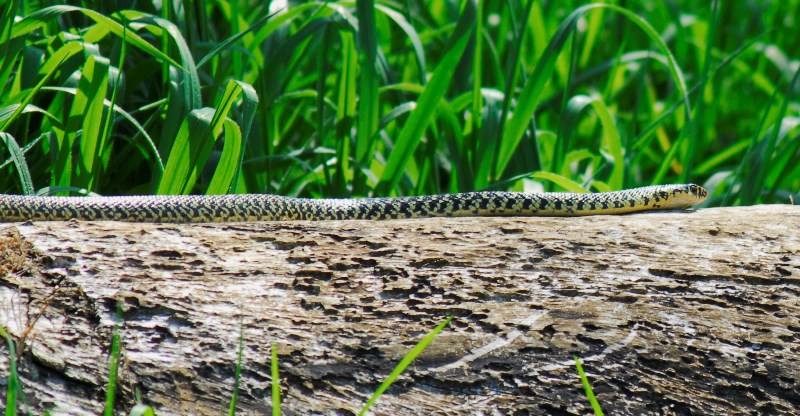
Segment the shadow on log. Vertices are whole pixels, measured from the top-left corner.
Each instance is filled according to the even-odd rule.
[[[123,322],[117,410],[127,413],[135,402],[135,390],[162,415],[223,413],[231,397],[240,333],[244,343],[238,413],[268,413],[270,406],[270,343],[278,346],[284,414],[355,414],[410,348],[450,314],[456,318],[372,408],[375,414],[586,414],[591,413],[571,356],[580,357],[601,405],[608,414],[796,414],[800,405],[800,207],[790,206],[709,209],[693,212],[571,218],[492,218],[186,225],[57,222],[0,225],[0,323],[18,340],[19,362],[27,404],[37,413],[50,409],[55,414],[102,413],[116,303],[122,303]],[[8,349],[0,348],[0,375],[8,375]]]

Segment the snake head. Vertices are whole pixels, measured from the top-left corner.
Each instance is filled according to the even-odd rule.
[[[681,203],[685,206],[690,206],[695,205],[707,199],[708,193],[706,189],[696,184],[688,184],[686,185],[679,185],[673,192],[673,197],[677,203]]]

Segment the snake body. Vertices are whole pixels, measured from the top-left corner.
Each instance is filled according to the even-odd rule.
[[[108,220],[117,221],[185,223],[281,220],[338,220],[361,219],[376,220],[425,217],[474,216],[575,216],[609,214],[621,214],[638,211],[665,209],[681,209],[702,201],[708,196],[706,190],[696,184],[682,185],[658,185],[619,191],[598,193],[549,193],[483,192],[388,198],[340,199],[311,199],[255,194],[230,195],[70,197],[0,195],[0,221],[55,220]]]

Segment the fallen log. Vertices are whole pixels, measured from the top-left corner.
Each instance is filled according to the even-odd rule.
[[[243,346],[237,410],[240,414],[267,413],[271,407],[270,348],[274,342],[278,353],[283,414],[355,414],[406,353],[448,315],[455,318],[371,410],[376,414],[586,414],[591,412],[572,358],[580,357],[599,402],[607,414],[796,414],[800,399],[800,206],[758,206],[582,218],[475,218],[381,221],[279,222],[187,225],[61,222],[0,225],[0,323],[16,339],[21,381],[30,410],[66,414],[102,413],[108,374],[108,357],[118,304],[123,315],[117,409],[126,413],[135,403],[136,392],[161,415],[218,414],[226,410],[232,394],[239,339]],[[8,375],[9,351],[0,347],[0,376]]]

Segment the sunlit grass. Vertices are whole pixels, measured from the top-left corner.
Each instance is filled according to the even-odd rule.
[[[447,317],[408,352],[365,403],[358,415],[364,415],[378,400],[407,368],[425,349],[444,328],[452,321],[453,317]],[[104,408],[104,415],[113,415],[116,403],[117,373],[122,351],[120,342],[122,321],[121,316],[121,310],[118,305],[116,320],[112,335],[109,357],[108,378]],[[0,336],[6,339],[9,348],[10,358],[9,372],[6,393],[5,416],[16,416],[18,409],[18,398],[21,394],[22,388],[19,378],[16,361],[16,346],[9,334],[0,325]],[[270,349],[272,395],[271,399],[273,416],[279,416],[281,412],[280,407],[281,399],[278,355],[274,341]],[[244,344],[243,335],[240,331],[235,368],[234,382],[227,414],[231,416],[236,415],[239,393],[239,389],[242,366],[242,356]],[[154,408],[143,403],[137,392],[137,403],[130,411],[130,416],[150,416],[155,414]]]
[[[181,9],[140,4],[138,10],[91,9],[16,1],[3,11],[0,66],[0,127],[5,175],[0,176],[0,193],[32,193],[45,187],[82,189],[102,194],[255,192],[310,196],[401,195],[491,189],[564,189],[565,182],[589,190],[611,190],[653,183],[696,181],[712,189],[711,205],[785,201],[800,188],[797,57],[792,55],[796,22],[780,17],[798,15],[796,2],[761,5],[682,2],[676,10],[655,1],[625,8],[609,4],[551,3],[462,2],[462,7],[417,1],[407,11],[394,3],[366,2],[309,2],[284,10],[268,10],[269,2],[250,5],[184,2]],[[762,23],[741,27],[742,20]]]
[[[594,394],[593,390],[590,384],[587,376],[584,371],[581,363],[577,356],[573,356],[578,374],[580,378],[582,386],[584,387],[585,394],[596,416],[603,416],[604,414],[601,407],[599,402]]]
[[[16,345],[14,341],[4,328],[0,324],[0,334],[5,340],[7,344],[9,365],[8,370],[6,395],[5,410],[5,416],[16,416],[18,399],[21,393],[21,388],[17,368],[17,361]]]
[[[358,415],[365,415],[370,409],[408,367],[446,327],[454,317],[448,317],[439,324],[407,353],[366,402]],[[115,394],[118,382],[117,373],[122,351],[120,342],[122,321],[121,312],[118,306],[115,325],[113,330],[109,358],[108,377],[104,415],[114,414],[116,396]],[[9,335],[0,325],[0,335],[6,339],[9,349],[10,364],[6,394],[6,416],[15,416],[18,410],[17,398],[21,395],[22,389],[16,365],[16,346]],[[279,370],[279,358],[275,341],[270,346],[271,399],[273,416],[279,416],[281,412],[281,396]],[[235,368],[234,383],[232,387],[231,398],[227,414],[231,416],[236,415],[239,393],[239,386],[242,367],[242,355],[244,344],[243,335],[240,331]],[[600,416],[604,414],[594,394],[588,379],[577,356],[574,357],[577,372],[585,391],[586,396],[596,415]],[[137,392],[137,404],[130,409],[129,416],[155,416],[154,408],[142,402]]]

